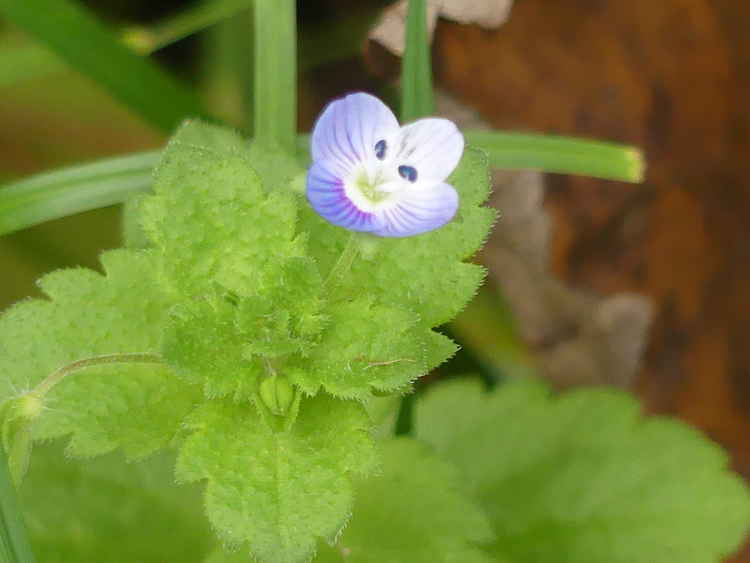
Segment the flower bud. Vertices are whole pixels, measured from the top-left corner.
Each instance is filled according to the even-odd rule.
[[[260,386],[260,397],[264,405],[274,414],[280,416],[286,415],[294,399],[295,393],[295,389],[285,377],[276,375],[265,379]]]

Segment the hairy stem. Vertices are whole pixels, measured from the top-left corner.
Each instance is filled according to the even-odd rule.
[[[162,357],[149,353],[125,353],[123,354],[112,354],[92,357],[76,361],[60,368],[51,374],[36,386],[32,393],[41,398],[67,376],[86,368],[109,364],[158,364],[163,363]]]
[[[333,290],[337,286],[341,280],[350,270],[352,265],[360,250],[357,238],[357,233],[352,232],[347,243],[335,264],[331,269],[324,283],[324,287],[329,291]]]

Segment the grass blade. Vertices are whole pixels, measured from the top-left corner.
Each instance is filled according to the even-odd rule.
[[[427,0],[409,0],[406,25],[405,50],[402,63],[401,84],[401,100],[400,117],[402,122],[411,121],[434,114],[434,106],[430,44],[427,28]],[[396,425],[394,431],[397,436],[411,434],[412,427],[414,395],[405,395],[401,400]]]
[[[536,169],[548,172],[571,174],[636,183],[644,181],[645,165],[641,152],[637,148],[613,143],[583,139],[533,134],[491,131],[466,131],[467,142],[488,151],[492,167],[507,169]]]
[[[11,482],[4,450],[0,446],[0,560],[4,563],[34,563],[35,559],[31,550],[26,534],[15,489]]]
[[[11,47],[0,52],[0,88],[11,86],[17,83],[54,73],[66,68],[65,64],[47,49],[37,43]]]
[[[159,152],[153,151],[105,160],[37,175],[0,189],[0,235],[36,225],[42,222],[84,211],[124,201],[131,194],[147,190],[151,183],[151,171],[158,158]],[[533,168],[544,171],[579,175],[631,182],[641,182],[645,173],[641,152],[633,147],[592,140],[542,135],[485,131],[466,131],[467,141],[488,151],[493,167],[509,169]],[[298,135],[296,142],[300,160],[309,162],[309,135]]]
[[[254,110],[252,119],[255,142],[271,147],[276,146],[294,154],[296,147],[296,123],[297,115],[296,2],[292,0],[255,0],[254,24],[255,28],[254,71]]]
[[[401,86],[402,90],[401,107],[401,121],[410,121],[434,114],[434,108],[430,46],[427,28],[427,13],[426,0],[409,0],[407,17],[405,51],[402,65]]]
[[[123,41],[138,52],[145,55],[150,54],[235,15],[251,7],[253,0],[206,0],[174,15],[169,16],[152,26],[148,27],[137,26],[124,30],[122,34]]]
[[[160,152],[154,151],[110,159],[36,175],[0,189],[0,236],[50,220],[97,208],[122,202],[132,194],[148,190],[151,185],[153,168],[159,157]]]
[[[0,14],[38,40],[73,67],[102,85],[113,95],[152,124],[164,130],[171,130],[186,116],[203,115],[203,111],[196,96],[150,61],[142,58],[123,44],[91,14],[83,7],[72,0],[0,0]]]
[[[252,4],[252,0],[207,0],[176,14],[169,16],[150,26],[130,26],[117,33],[122,42],[140,55],[146,56],[203,30],[248,9]],[[0,51],[0,87],[6,87],[28,79],[36,79],[56,73],[66,72],[70,67],[52,52],[38,44],[30,44],[18,46]]]

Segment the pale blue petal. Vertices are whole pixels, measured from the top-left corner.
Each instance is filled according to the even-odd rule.
[[[330,161],[321,160],[314,163],[309,170],[307,177],[307,198],[313,209],[327,221],[350,230],[366,232],[370,232],[382,226],[378,217],[373,214],[358,209],[347,196],[341,179],[338,175],[336,165]]]
[[[454,123],[446,119],[434,118],[426,118],[402,127],[397,142],[397,152],[395,157],[397,164],[413,166],[416,170],[420,181],[426,180],[431,183],[437,183],[445,181],[457,166],[461,158],[464,148],[464,140],[463,136]]]
[[[407,237],[431,231],[441,227],[453,219],[458,209],[459,199],[456,191],[450,184],[442,183],[428,189],[412,190],[400,196],[398,204],[392,208],[378,212],[383,225],[381,228],[373,230],[373,234],[385,237]]]
[[[334,163],[337,170],[348,171],[358,163],[375,157],[375,145],[381,140],[393,137],[398,134],[399,126],[397,119],[388,107],[375,97],[364,93],[356,93],[334,101],[327,106],[315,124],[311,139],[311,153],[313,161],[324,160]]]

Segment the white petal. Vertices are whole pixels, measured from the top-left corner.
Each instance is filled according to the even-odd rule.
[[[427,180],[431,183],[437,183],[445,181],[457,166],[463,153],[464,147],[464,137],[452,121],[446,119],[434,118],[427,118],[402,127],[396,141],[396,152],[390,157],[394,159],[395,165],[407,165],[416,168],[419,180]]]
[[[458,194],[450,184],[441,183],[429,188],[408,190],[399,195],[398,203],[377,212],[383,227],[372,231],[376,235],[387,237],[405,237],[419,234],[434,230],[441,227],[450,221],[455,216],[459,202]]]
[[[356,164],[369,159],[375,159],[375,145],[378,141],[395,136],[399,129],[398,121],[389,108],[374,96],[363,93],[356,93],[335,101],[328,105],[315,124],[311,139],[311,153],[313,161],[324,160],[337,163],[342,169],[349,170]]]

